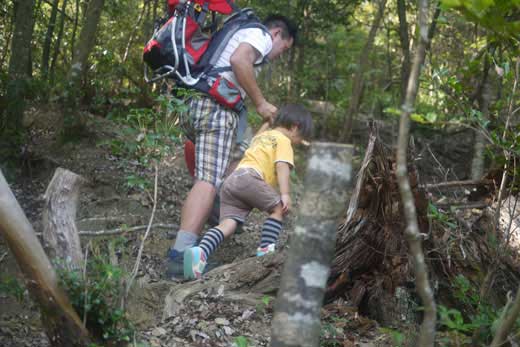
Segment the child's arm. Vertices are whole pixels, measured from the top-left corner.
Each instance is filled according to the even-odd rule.
[[[257,132],[256,132],[255,136],[265,131],[270,128],[270,123],[268,122],[264,122]]]
[[[290,187],[290,183],[289,179],[290,173],[290,165],[285,162],[276,162],[276,169],[278,181],[278,185],[280,190],[282,204],[283,212],[286,213],[290,210],[291,206]]]

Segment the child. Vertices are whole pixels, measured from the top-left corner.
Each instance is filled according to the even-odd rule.
[[[184,278],[188,279],[201,278],[209,256],[213,253],[223,240],[234,233],[238,225],[244,223],[245,219],[253,208],[268,212],[269,216],[263,224],[261,236],[261,242],[257,250],[257,256],[261,256],[274,251],[275,244],[282,229],[283,216],[290,210],[291,204],[289,179],[290,169],[294,166],[292,145],[299,144],[305,139],[310,137],[312,130],[312,119],[310,114],[302,105],[289,104],[282,107],[275,121],[274,129],[262,132],[253,138],[250,148],[245,152],[244,157],[235,170],[224,182],[221,188],[220,224],[206,232],[199,245],[186,250],[184,254]],[[278,185],[279,194],[275,189]]]

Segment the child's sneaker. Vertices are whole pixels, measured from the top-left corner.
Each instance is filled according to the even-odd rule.
[[[199,247],[191,247],[193,248],[186,249],[184,253],[184,279],[199,279],[201,278],[207,263],[207,261],[204,251]]]
[[[266,254],[275,252],[275,244],[273,243],[263,247],[261,247],[257,248],[257,252],[256,256],[259,257],[266,255]]]

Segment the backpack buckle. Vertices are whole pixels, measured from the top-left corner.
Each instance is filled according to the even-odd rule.
[[[201,11],[202,13],[202,7],[199,3],[195,3],[193,6],[194,10],[200,13]]]

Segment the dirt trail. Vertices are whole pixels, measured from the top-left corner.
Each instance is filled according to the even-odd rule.
[[[106,148],[96,145],[114,135],[114,125],[103,119],[88,115],[91,137],[60,147],[56,146],[52,123],[53,111],[39,112],[32,125],[32,155],[28,160],[21,176],[8,178],[12,189],[37,232],[41,231],[42,196],[57,166],[61,166],[87,178],[90,184],[82,190],[78,212],[78,225],[80,230],[108,230],[123,226],[146,225],[153,205],[148,193],[126,187],[126,176],[139,171],[152,181],[153,171],[113,156]],[[152,346],[227,346],[247,340],[247,346],[268,346],[274,298],[266,294],[255,302],[222,300],[224,292],[222,288],[203,290],[188,298],[176,316],[162,320],[165,295],[179,284],[163,279],[165,255],[175,236],[175,229],[155,229],[147,240],[139,274],[130,299],[128,315],[137,327],[136,341]],[[322,346],[391,346],[390,338],[379,330],[377,323],[361,316],[345,302],[335,302],[323,308]],[[24,292],[20,303],[11,296],[0,296],[0,346],[49,346],[41,328],[38,311]],[[192,182],[185,168],[180,147],[174,147],[161,165],[159,181],[159,203],[154,223],[178,224],[181,205]],[[243,232],[226,241],[214,256],[219,263],[226,264],[253,256],[260,236],[260,229],[263,216],[254,212]],[[130,271],[137,253],[143,232],[127,232],[114,249],[115,258],[120,265]],[[4,242],[0,238],[0,278],[20,277],[17,267]],[[91,246],[101,253],[111,237],[94,239]],[[281,250],[285,247],[291,232],[292,217],[287,224],[280,242]],[[295,210],[297,209],[299,191],[303,187],[297,187]],[[82,237],[82,245],[86,244],[90,239]]]

